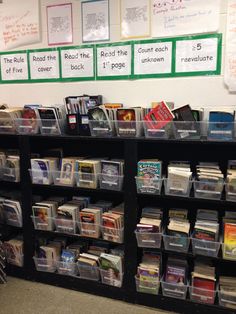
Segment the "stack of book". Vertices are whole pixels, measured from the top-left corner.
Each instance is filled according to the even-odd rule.
[[[132,108],[118,108],[116,111],[117,131],[117,135],[120,136],[134,136],[138,137],[142,135],[143,133],[143,128],[142,124],[143,118],[143,109],[140,107],[134,107]]]
[[[228,308],[236,309],[236,303],[235,305],[236,295],[236,278],[234,277],[224,276],[220,276],[219,279],[219,296],[220,304]]]
[[[78,264],[79,274],[81,278],[84,278],[94,280],[99,280],[99,269],[100,261],[99,263],[100,258],[99,256],[87,253],[81,253],[78,257],[77,262],[78,260]]]
[[[166,187],[166,192],[171,194],[172,192],[175,193],[180,193],[181,195],[185,195],[189,194],[190,190],[190,181],[192,178],[192,171],[191,171],[189,162],[173,161],[168,166],[168,175]]]
[[[10,151],[12,150],[8,150],[4,151],[0,151],[0,179],[7,181],[15,182],[19,182],[20,180],[20,161],[19,152],[16,150]]]
[[[108,241],[121,243],[122,241],[123,243],[123,238],[124,218],[124,213],[121,213],[111,210],[102,214],[102,231],[103,239]]]
[[[46,158],[41,158],[31,159],[31,170],[32,182],[35,184],[44,184],[49,185],[53,183],[53,173],[58,170],[59,163],[59,159],[54,157],[50,157]]]
[[[172,293],[174,293],[175,288],[176,289],[178,293],[178,286],[182,286],[187,285],[188,265],[186,260],[180,259],[173,257],[169,257],[167,261],[165,274],[164,278],[164,282],[171,284],[174,286]]]
[[[99,261],[100,266],[100,270],[102,281],[103,283],[114,286],[121,287],[123,278],[123,256],[104,253],[101,253]],[[113,251],[113,253],[117,253],[115,252]]]
[[[54,225],[53,218],[57,216],[56,215],[59,204],[57,201],[47,200],[39,202],[35,203],[36,204],[32,206],[33,222],[34,220],[35,229],[46,230],[52,230],[54,229]]]
[[[22,210],[20,202],[16,200],[12,200],[6,199],[3,202],[3,208],[5,220],[8,225],[16,226],[18,227],[22,227]]]
[[[74,200],[72,200],[60,206],[56,209],[56,213],[55,222],[57,231],[62,232],[75,234],[77,229],[76,224],[77,221],[79,221],[80,214],[80,210],[81,210],[83,206],[80,201]]]
[[[101,160],[101,174],[99,179],[100,183],[100,188],[105,189],[111,189],[120,190],[122,185],[122,180],[124,173],[124,160],[120,160],[113,159],[109,160]]]
[[[4,247],[5,253],[7,260],[8,263],[18,266],[23,267],[23,241],[21,237],[19,236],[20,237],[16,238],[4,242]]]
[[[218,216],[218,212],[216,211],[201,209],[197,210],[197,215],[195,225],[193,230],[192,237],[196,239],[201,240],[216,242],[219,240],[219,229]]]
[[[98,208],[85,208],[81,210],[79,214],[80,228],[80,233],[82,236],[95,238],[99,238],[100,236],[100,229],[102,218],[102,212],[101,208],[96,207]]]
[[[236,160],[229,160],[228,162],[227,179],[226,177],[227,187],[227,193],[232,194],[236,194]]]
[[[187,219],[187,210],[183,209],[170,209],[169,212],[169,223],[166,230],[168,236],[170,236],[174,238],[179,242],[180,238],[183,238],[183,243],[185,243],[185,238],[189,237],[190,229],[190,224],[188,220]],[[172,239],[172,243],[173,241],[175,239]]]
[[[197,261],[195,263],[194,270],[191,275],[192,278],[191,297],[193,300],[211,304],[214,304],[216,285],[215,271],[215,267],[214,267],[209,264]]]
[[[137,167],[137,178],[136,176],[137,186],[138,192],[143,193],[154,193],[161,190],[162,168],[162,163],[163,162],[158,159],[143,159],[138,162]]]
[[[158,294],[159,286],[160,282],[161,264],[161,255],[156,252],[148,251],[144,251],[142,259],[142,261],[139,265],[137,271],[136,281],[137,285],[137,290],[140,292],[155,294]]]
[[[8,108],[0,109],[0,131],[6,133],[15,133],[16,129],[15,124],[15,120],[20,119],[22,116],[22,108],[18,108],[10,107],[12,108]]]
[[[224,110],[210,111],[208,121],[209,119],[208,128],[208,139],[217,140],[231,140],[233,136],[234,127],[235,111],[229,108],[225,108]]]
[[[198,182],[198,190],[212,192],[213,196],[215,192],[221,192],[223,188],[224,180],[224,176],[220,168],[218,163],[210,162],[200,162],[197,166],[197,174],[196,178]]]
[[[90,159],[86,159],[77,161],[76,163],[75,170],[78,176],[77,177],[77,186],[80,187],[85,188],[96,189],[98,186],[98,176],[101,172],[101,158],[92,158]]]
[[[224,233],[223,242],[223,258],[226,259],[231,259],[236,260],[236,213],[234,212],[230,212],[226,211],[225,213],[225,217],[223,219],[223,227]]]

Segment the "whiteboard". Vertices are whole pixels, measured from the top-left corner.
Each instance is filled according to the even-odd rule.
[[[41,38],[40,33],[39,10],[39,0],[26,0],[17,2],[13,0],[8,0],[0,5],[0,49],[5,50],[14,48],[38,42],[40,42]]]
[[[166,37],[191,34],[214,32],[217,32],[219,28],[220,8],[220,0],[152,0],[152,8],[151,6],[152,14],[152,37]]]

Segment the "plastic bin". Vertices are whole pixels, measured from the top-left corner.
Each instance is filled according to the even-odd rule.
[[[75,172],[75,176],[76,186],[80,188],[97,189],[99,187],[98,184],[98,175],[96,175],[89,173]]]
[[[91,136],[98,137],[111,137],[115,135],[115,126],[113,121],[105,121],[89,120],[89,126],[91,134]]]
[[[31,216],[32,220],[34,224],[34,229],[37,230],[42,230],[53,231],[55,229],[54,226],[54,222],[52,218],[50,217],[46,217],[45,220],[42,220],[41,218],[33,216]]]
[[[55,218],[53,219],[56,227],[56,231],[60,232],[61,233],[76,234],[77,230],[76,222],[70,219],[67,219]]]
[[[137,193],[142,194],[151,194],[160,195],[162,186],[162,179],[145,178],[141,177],[135,177],[136,181]]]
[[[108,285],[112,286],[121,287],[122,285],[123,278],[123,274],[117,274],[111,269],[108,270],[100,269],[101,279],[102,283]]]
[[[143,135],[143,125],[142,121],[115,121],[116,130],[117,136],[122,137],[139,137]]]
[[[167,178],[168,179],[164,179],[165,193],[167,195],[173,196],[188,197],[190,196],[190,192],[192,184],[192,181],[189,181],[187,182],[185,187],[183,189],[181,181],[181,185],[177,182],[176,181],[176,185],[172,186],[170,184],[171,181]]]
[[[137,239],[138,247],[155,248],[159,248],[161,247],[162,233],[151,233],[139,232],[135,231],[136,239]]]
[[[123,180],[124,176],[117,176],[105,174],[100,174],[98,175],[99,181],[99,185],[101,189],[111,190],[116,191],[121,191],[122,189],[123,184]]]
[[[164,281],[161,281],[162,288],[162,292],[164,296],[180,299],[184,300],[186,297],[188,289],[188,285],[183,285],[171,283],[168,283]]]
[[[53,260],[48,260],[44,258],[41,258],[33,257],[35,264],[35,266],[37,271],[50,272],[55,272],[57,267],[56,264],[57,263]]]
[[[72,262],[68,262],[58,261],[56,264],[57,270],[59,274],[71,276],[77,276],[78,272],[78,268],[77,264]]]
[[[152,138],[163,139],[167,139],[170,137],[170,133],[172,126],[172,122],[167,122],[167,124],[163,125],[164,126],[160,125],[160,122],[151,121],[153,122],[147,121],[143,121],[144,133],[146,138]]]
[[[13,182],[20,182],[20,168],[1,167],[0,170],[0,178],[2,181]]]
[[[48,136],[52,135],[53,136],[57,135],[61,135],[65,133],[65,121],[61,119],[41,119],[40,122],[39,126],[40,128],[40,132],[42,135],[46,135]]]
[[[221,291],[218,292],[219,302],[220,306],[222,306],[228,308],[236,309],[236,296],[232,295],[231,295],[228,293]]]
[[[101,233],[101,226],[96,224],[80,222],[78,222],[79,229],[80,231],[80,235],[85,237],[98,238],[100,237]]]
[[[236,189],[234,185],[229,183],[227,183],[225,184],[226,194],[226,200],[229,201],[236,202]]]
[[[199,288],[191,286],[189,287],[190,295],[190,299],[196,302],[204,303],[209,304],[214,304],[216,293],[216,291],[215,291],[204,289]]]
[[[159,280],[155,282],[156,281],[152,282],[146,281],[141,280],[136,276],[135,275],[136,287],[137,292],[145,293],[149,294],[158,295],[159,288],[160,286],[160,282]]]
[[[32,182],[33,184],[37,184],[48,185],[53,184],[53,178],[52,173],[46,170],[41,170],[29,169],[29,174],[30,172]]]
[[[79,277],[85,279],[95,281],[99,281],[100,279],[100,275],[99,268],[95,266],[88,266],[83,263],[82,263],[78,261],[78,265]]]
[[[14,227],[22,227],[22,217],[21,215],[17,215],[16,213],[11,214],[11,213],[4,211],[5,221],[6,224]]]
[[[61,171],[53,171],[52,173],[53,181],[54,185],[63,186],[69,186],[71,187],[75,185],[75,181],[74,174],[71,170],[67,173],[66,168],[63,172],[63,168]]]
[[[191,121],[173,121],[173,130],[174,138],[180,140],[199,140],[201,137],[201,123],[203,122]]]
[[[194,194],[196,198],[211,199],[220,200],[221,198],[222,193],[224,185],[224,183],[212,183],[201,181],[194,181]]]
[[[164,245],[165,250],[187,253],[189,248],[190,240],[190,238],[188,237],[180,237],[165,235],[163,235]]]
[[[192,248],[194,256],[195,255],[200,255],[212,257],[217,257],[218,255],[221,243],[219,242],[215,242],[211,241],[201,240],[194,238],[191,239],[192,243]]]
[[[35,119],[31,118],[27,119],[23,118],[18,118],[20,119],[15,119],[15,123],[16,131],[19,135],[20,134],[26,135],[24,134],[31,135],[37,134],[39,133],[40,121],[39,119]]]
[[[222,255],[223,259],[230,260],[236,260],[236,245],[234,245],[226,244],[222,243]]]
[[[102,236],[103,239],[112,242],[119,243],[123,243],[124,235],[124,228],[120,229],[109,228],[107,227],[101,226]]]

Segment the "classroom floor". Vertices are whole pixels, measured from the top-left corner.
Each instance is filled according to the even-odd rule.
[[[170,312],[159,311],[140,306],[132,305],[120,301],[116,301],[109,299],[79,292],[56,287],[22,280],[10,277],[8,277],[8,282],[4,285],[0,285],[0,314],[79,314],[122,314],[126,313],[133,314],[167,314]]]

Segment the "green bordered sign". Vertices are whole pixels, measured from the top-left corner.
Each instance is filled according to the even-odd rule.
[[[59,51],[56,47],[55,49],[45,49],[29,50],[28,53],[29,62],[29,66],[30,72],[29,70],[30,80],[33,82],[56,82],[60,80],[60,64]]]
[[[1,82],[2,84],[7,83],[28,83],[29,81],[29,71],[28,62],[27,51],[16,51],[12,52],[8,52],[0,53],[1,63]]]
[[[174,76],[188,76],[211,75],[220,75],[221,73],[222,44],[222,34],[212,34],[210,35],[204,35],[189,37],[183,37],[175,39],[175,43],[173,55],[175,55]]]
[[[95,80],[95,55],[94,51],[95,51],[94,45],[82,45],[84,46],[63,47],[59,49],[60,51],[61,66],[60,69],[60,76],[62,81],[72,81]]]
[[[123,43],[104,44],[96,45],[96,80],[106,80],[131,79],[133,70],[132,53],[132,42],[121,42]]]

